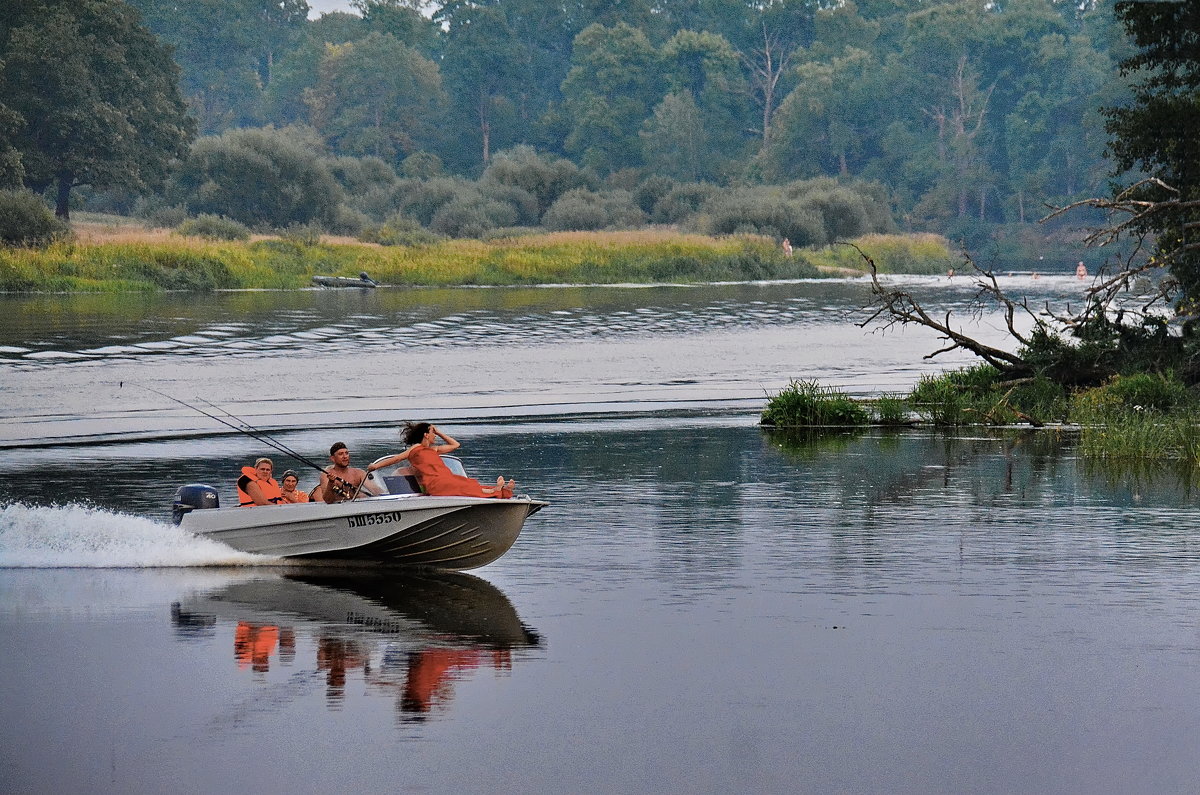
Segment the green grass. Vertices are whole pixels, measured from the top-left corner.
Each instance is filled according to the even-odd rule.
[[[802,260],[785,258],[770,240],[755,236],[709,237],[665,232],[536,234],[486,241],[448,240],[420,246],[382,246],[351,242],[314,242],[314,238],[298,233],[251,241],[216,241],[182,236],[58,243],[41,249],[0,249],[0,292],[133,290],[309,287],[312,275],[355,275],[364,270],[383,283],[403,285],[522,285],[556,283],[635,283],[794,278],[818,276],[817,270]]]
[[[522,233],[485,240],[435,240],[424,244],[383,246],[336,238],[322,238],[299,229],[256,240],[214,240],[146,230],[100,217],[89,219],[97,228],[73,241],[60,242],[40,249],[0,249],[0,291],[9,292],[261,288],[281,289],[307,287],[316,274],[355,276],[362,270],[386,284],[427,286],[652,283],[687,283],[820,277],[819,265],[862,271],[863,263],[848,246],[799,251],[787,258],[773,240],[756,235],[706,236],[659,229],[619,232]],[[929,235],[873,236],[858,239],[859,244],[887,271],[925,272],[936,261],[936,270],[944,270],[938,251],[945,251],[944,241]]]
[[[1060,431],[1078,435],[1078,449],[1083,459],[1131,464],[1169,461],[1192,467],[1200,467],[1200,398],[1170,374],[1135,374],[1114,378],[1103,385],[1070,393],[1044,378],[1005,382],[994,368],[984,365],[923,377],[907,396],[887,395],[871,400],[856,400],[812,381],[795,380],[769,400],[760,418],[763,425],[787,428],[867,424],[910,425],[913,415],[931,425],[947,427],[974,425],[998,426],[1055,424]]]
[[[761,417],[761,424],[779,427],[856,426],[867,425],[870,420],[870,414],[863,404],[835,389],[821,386],[817,381],[792,380],[788,386],[770,399]]]

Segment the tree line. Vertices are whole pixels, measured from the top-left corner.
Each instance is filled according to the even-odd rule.
[[[711,185],[780,184],[823,176],[880,182],[902,226],[967,236],[991,225],[1035,220],[1046,202],[1093,193],[1107,175],[1100,102],[1120,99],[1123,88],[1114,65],[1129,48],[1107,1],[862,0],[830,3],[813,0],[630,0],[621,3],[527,0],[353,0],[357,13],[330,13],[310,21],[305,0],[233,0],[199,3],[127,0],[135,15],[118,0],[30,0],[0,22],[5,52],[5,96],[20,85],[23,48],[103,61],[102,46],[63,35],[105,17],[149,30],[178,66],[178,84],[198,133],[207,137],[246,127],[302,125],[312,129],[332,156],[377,157],[402,174],[407,158],[436,159],[441,174],[477,179],[498,153],[520,145],[572,163],[613,184],[630,189],[649,175]],[[26,164],[28,184],[35,189],[49,185],[39,169]],[[146,112],[175,116],[160,102]],[[65,89],[49,105],[72,103]],[[101,109],[92,109],[93,125],[104,127]],[[27,119],[39,109],[15,103]],[[101,161],[82,148],[78,160]],[[155,51],[141,42],[127,52]],[[76,23],[59,20],[78,8]],[[170,125],[186,135],[189,121]],[[154,69],[170,80],[172,68]]]

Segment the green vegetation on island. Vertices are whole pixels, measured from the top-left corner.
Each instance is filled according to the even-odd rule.
[[[1119,461],[1176,460],[1200,467],[1200,395],[1171,375],[1134,374],[1114,377],[1099,386],[1069,391],[1043,377],[1018,384],[1006,383],[998,370],[984,365],[924,377],[908,394],[858,400],[840,390],[811,381],[794,381],[770,398],[761,416],[761,425],[784,432],[855,427],[927,425],[944,428],[972,425],[1054,427],[1060,432],[1078,435],[1080,453],[1089,458]]]
[[[364,270],[382,284],[423,286],[652,283],[684,283],[806,278],[864,273],[862,265],[844,255],[840,246],[798,251],[788,258],[772,239],[750,235],[714,237],[651,229],[626,232],[570,232],[517,235],[486,240],[437,239],[417,245],[389,246],[319,236],[302,227],[271,237],[212,239],[202,234],[216,224],[221,237],[238,231],[218,221],[194,220],[190,237],[128,224],[110,226],[92,242],[69,240],[35,248],[0,248],[0,292],[37,292],[189,289],[200,290],[262,288],[291,289],[311,286],[312,275],[356,275]],[[932,236],[872,236],[857,242],[880,250],[880,261],[892,272],[940,272],[951,257],[947,243]]]

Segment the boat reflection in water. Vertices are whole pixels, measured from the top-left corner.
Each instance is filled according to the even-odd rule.
[[[309,571],[244,578],[171,604],[172,621],[180,638],[216,637],[222,624],[233,624],[233,661],[239,669],[266,678],[273,667],[303,666],[309,652],[315,655],[314,679],[324,683],[326,703],[337,708],[346,697],[347,679],[359,676],[375,693],[392,693],[404,718],[417,719],[448,706],[454,682],[480,670],[506,671],[512,668],[514,652],[536,648],[542,641],[537,633],[523,624],[509,600],[499,589],[479,577],[455,572],[330,573]]]

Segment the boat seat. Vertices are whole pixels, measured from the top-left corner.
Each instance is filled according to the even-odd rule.
[[[394,467],[377,470],[368,474],[368,480],[375,484],[382,484],[383,492],[389,494],[420,494],[424,493],[419,484],[408,463],[404,461]],[[450,470],[456,474],[465,476],[466,472],[460,459],[455,456],[443,455],[442,459]],[[377,492],[378,486],[371,490]]]
[[[407,493],[420,494],[421,490],[414,475],[383,475],[382,479],[388,494],[403,494]]]

